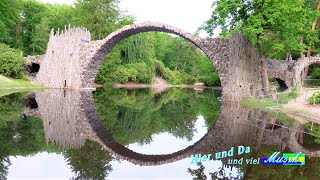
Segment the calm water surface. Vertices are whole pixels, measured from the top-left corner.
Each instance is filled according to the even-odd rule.
[[[318,160],[320,153],[320,125],[306,119],[293,119],[284,114],[264,112],[260,110],[246,108],[237,103],[231,102],[219,102],[220,91],[205,90],[201,92],[188,89],[169,89],[158,94],[151,89],[131,90],[122,90],[102,89],[95,92],[53,90],[11,94],[0,98],[0,179],[177,179],[207,178],[212,179],[287,179],[299,179],[303,178],[314,179],[319,179],[320,170]],[[301,151],[307,155],[305,166],[262,165],[233,164],[227,159],[244,159],[268,157],[276,151],[292,153]],[[215,159],[215,152],[228,151],[234,146],[234,156],[220,159],[207,161],[200,164],[191,163],[191,154],[211,154]],[[238,155],[238,146],[250,147],[250,152]]]

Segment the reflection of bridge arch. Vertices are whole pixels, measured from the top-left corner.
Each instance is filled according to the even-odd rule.
[[[92,93],[83,91],[84,92],[72,91],[52,90],[42,92],[35,92],[35,97],[39,106],[38,113],[44,124],[45,134],[47,141],[53,141],[66,148],[77,148],[83,145],[86,139],[92,140],[97,142],[111,154],[113,154],[116,158],[126,160],[135,164],[144,165],[156,165],[173,162],[183,159],[188,158],[193,154],[213,154],[220,151],[224,151],[239,145],[248,146],[259,149],[259,144],[264,144],[283,145],[283,140],[287,138],[286,143],[293,152],[304,152],[309,155],[314,156],[320,156],[319,152],[313,152],[301,147],[295,137],[296,131],[291,131],[286,128],[280,128],[273,132],[267,131],[265,128],[269,118],[267,114],[259,110],[252,110],[242,107],[238,103],[224,102],[220,115],[212,129],[197,142],[189,146],[184,149],[170,154],[160,155],[147,155],[135,152],[116,142],[102,124],[96,111]]]
[[[120,144],[113,139],[111,134],[105,128],[103,124],[101,123],[97,113],[95,110],[94,103],[93,99],[91,95],[86,93],[82,93],[82,98],[83,102],[82,106],[87,108],[83,108],[83,115],[86,117],[83,119],[89,119],[89,125],[92,129],[91,135],[88,136],[90,140],[93,140],[100,143],[101,146],[107,150],[113,155],[118,158],[126,160],[135,164],[144,165],[157,165],[174,162],[180,160],[187,158],[196,153],[206,153],[203,148],[205,147],[209,150],[213,152],[217,152],[220,148],[212,145],[212,141],[219,144],[223,143],[223,141],[216,129],[223,129],[219,123],[224,117],[224,115],[220,115],[214,127],[210,130],[198,141],[192,145],[185,148],[176,152],[168,154],[155,155],[143,154],[135,152]]]
[[[310,157],[320,157],[320,150],[309,150],[299,143],[298,136],[299,138],[299,132],[292,132],[290,135],[289,141],[290,140],[288,145],[292,151],[297,152],[302,152],[306,154]],[[300,124],[300,126],[302,126],[305,124]]]

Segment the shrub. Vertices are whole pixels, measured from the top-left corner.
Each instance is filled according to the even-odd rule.
[[[129,74],[128,80],[131,80],[140,83],[151,83],[152,81],[153,74],[152,73],[152,68],[147,66],[147,64],[145,63],[135,63],[133,64],[126,64],[125,66],[127,69],[127,71]]]
[[[22,56],[20,51],[13,49],[8,46],[4,44],[0,44],[0,74],[10,77],[19,79],[20,78],[24,78],[24,71],[26,63],[26,62]]]
[[[310,76],[311,74],[311,78],[316,79],[320,79],[320,68],[316,68],[311,72]]]
[[[128,81],[128,79],[129,73],[128,73],[126,68],[123,66],[118,66],[115,71],[112,75],[114,76],[110,77],[111,80],[112,78],[112,82],[124,83]]]
[[[308,99],[308,103],[311,104],[320,104],[320,91],[315,93],[309,98]]]

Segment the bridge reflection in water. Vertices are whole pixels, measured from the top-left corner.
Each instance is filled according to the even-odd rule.
[[[256,109],[250,109],[243,107],[238,103],[230,102],[223,102],[220,115],[215,123],[201,139],[195,143],[181,150],[167,154],[148,155],[135,152],[120,144],[114,140],[110,132],[104,126],[99,119],[95,106],[93,96],[91,91],[59,90],[34,91],[30,96],[34,97],[38,105],[36,108],[26,110],[27,115],[37,116],[43,120],[45,135],[47,142],[51,141],[65,148],[78,148],[84,145],[86,139],[97,142],[106,150],[117,159],[125,160],[142,166],[154,166],[169,163],[188,158],[193,154],[212,154],[242,145],[251,147],[251,155],[257,154],[263,144],[275,145],[279,147],[279,151],[283,151],[286,147],[290,148],[291,152],[302,152],[311,157],[320,157],[320,151],[316,150],[310,150],[302,146],[305,133],[303,125],[295,122],[289,127],[277,121],[278,117]],[[234,158],[238,158],[236,154]]]

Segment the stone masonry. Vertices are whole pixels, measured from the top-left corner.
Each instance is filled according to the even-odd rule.
[[[312,57],[308,58],[305,58],[301,59],[301,58],[296,61],[278,60],[268,60],[268,74],[270,78],[276,78],[280,79],[285,82],[287,87],[290,88],[294,86],[302,87],[304,82],[304,72],[305,68],[313,64],[320,64],[320,57]]]
[[[160,23],[144,22],[146,23],[128,25],[112,33],[103,40],[94,41],[90,41],[90,34],[87,30],[78,28],[67,29],[60,34],[59,32],[55,34],[52,31],[48,45],[48,49],[41,64],[40,70],[36,78],[35,82],[44,85],[57,88],[82,89],[90,89],[94,87],[93,85],[97,72],[103,61],[110,51],[122,40],[128,37],[139,33],[151,31],[156,31],[169,33],[177,35],[191,42],[208,56],[217,70],[220,78],[223,91],[224,99],[232,101],[238,101],[245,98],[254,97],[261,94],[262,83],[261,82],[260,63],[257,58],[256,51],[246,39],[239,35],[235,35],[229,40],[217,38],[213,39],[205,39],[193,36],[193,35],[182,30],[165,24]]]
[[[99,68],[107,55],[120,41],[128,37],[139,33],[151,31],[156,31],[169,33],[177,35],[191,42],[208,56],[217,70],[220,78],[223,92],[223,99],[231,101],[237,101],[251,97],[256,97],[262,93],[261,63],[257,55],[255,50],[247,40],[239,35],[235,35],[229,40],[216,38],[212,39],[205,39],[194,36],[180,29],[162,23],[144,22],[146,23],[128,25],[112,33],[103,40],[90,41],[90,32],[84,29],[78,28],[69,28],[55,34],[52,30],[45,56],[29,57],[25,58],[30,62],[35,61],[41,65],[40,70],[33,82],[56,88],[81,89],[89,89],[94,88],[94,81]],[[320,57],[311,57],[297,60],[299,61],[280,61],[268,60],[268,73],[270,78],[276,78],[284,81],[287,87],[299,86],[303,86],[303,73],[305,68],[310,65],[316,63],[320,63]]]
[[[220,78],[223,91],[224,99],[232,101],[238,101],[245,98],[254,97],[261,94],[262,82],[261,84],[260,64],[256,57],[255,50],[246,39],[238,35],[233,36],[230,40],[226,40],[217,38],[213,39],[205,39],[196,37],[182,30],[165,24],[159,23],[146,22],[144,23],[126,26],[112,33],[104,39],[99,41],[95,41],[87,44],[83,44],[83,53],[80,57],[82,64],[83,70],[81,74],[81,79],[82,83],[81,87],[86,88],[92,87],[96,75],[106,55],[122,40],[138,33],[152,31],[157,31],[169,33],[177,35],[191,42],[208,56],[217,70]]]

